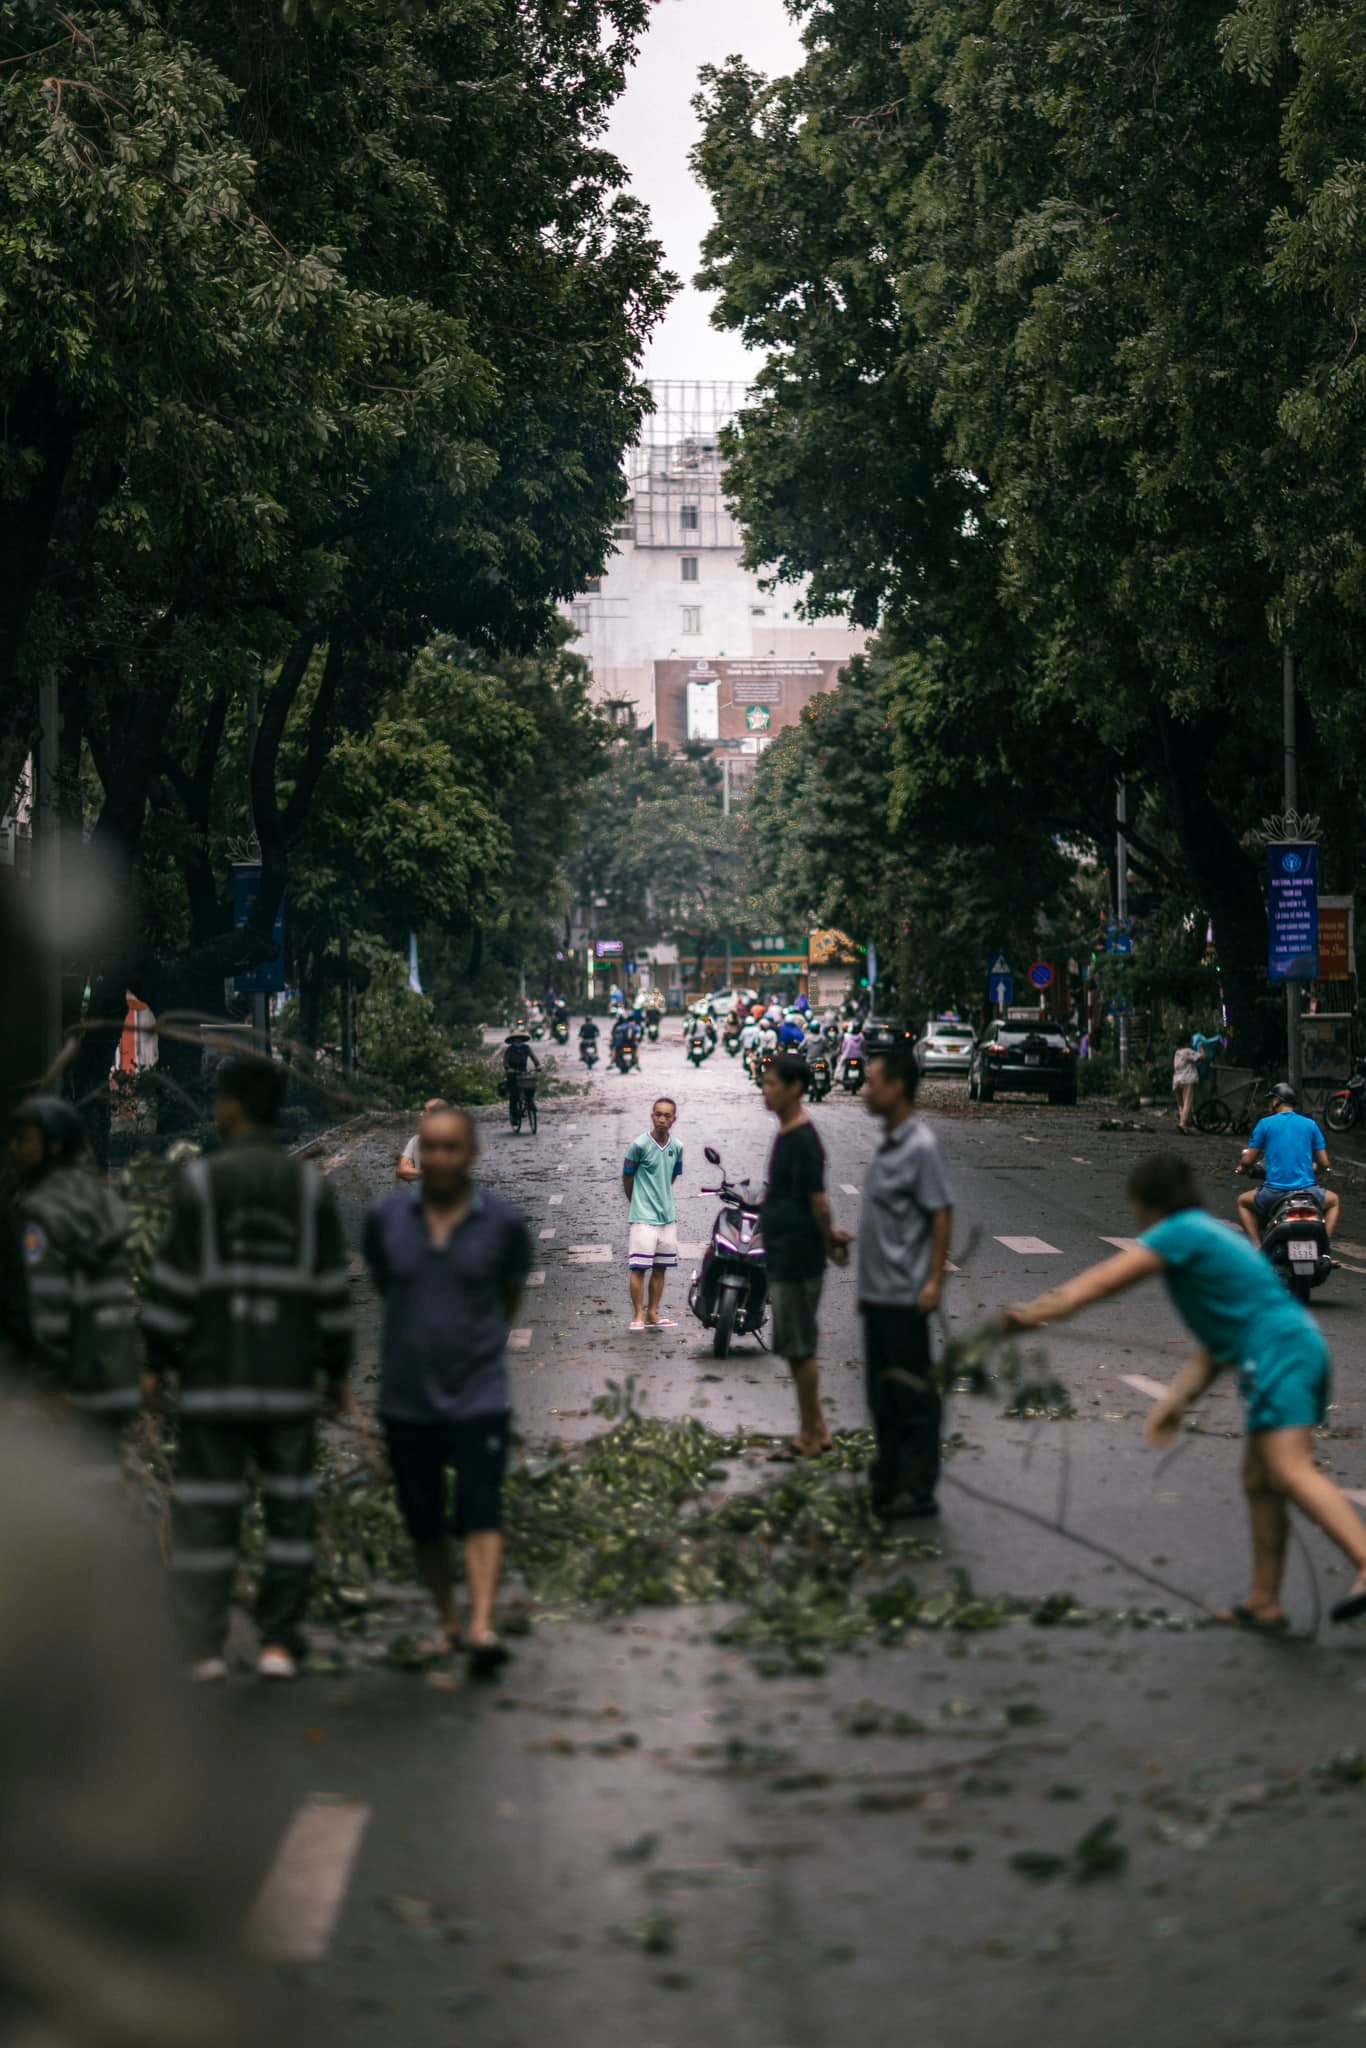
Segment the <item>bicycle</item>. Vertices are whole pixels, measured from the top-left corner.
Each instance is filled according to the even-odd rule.
[[[1247,1134],[1265,1112],[1266,1100],[1276,1080],[1263,1077],[1254,1077],[1223,1096],[1211,1096],[1197,1103],[1193,1119],[1198,1130],[1207,1135],[1225,1135],[1232,1131]],[[1320,1117],[1332,1092],[1332,1084],[1319,1081],[1301,1083],[1301,1113]]]
[[[1256,1076],[1240,1084],[1227,1095],[1211,1095],[1197,1103],[1192,1117],[1196,1127],[1203,1135],[1225,1135],[1233,1131],[1245,1133],[1250,1131],[1260,1116],[1266,1098],[1273,1083],[1262,1076]],[[1212,1078],[1218,1077],[1215,1069]]]
[[[524,1114],[529,1124],[531,1132],[534,1136],[538,1129],[538,1119],[535,1095],[535,1082],[532,1078],[514,1074],[507,1077],[507,1093],[509,1120],[514,1134],[520,1134]]]

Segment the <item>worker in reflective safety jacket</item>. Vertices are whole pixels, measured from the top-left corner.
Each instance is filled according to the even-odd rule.
[[[85,1133],[73,1105],[60,1098],[39,1096],[22,1102],[12,1116],[11,1148],[20,1183],[11,1226],[18,1231],[26,1294],[26,1330],[20,1367],[31,1384],[53,1394],[92,1424],[85,1441],[91,1455],[80,1462],[97,1476],[119,1476],[122,1430],[140,1407],[140,1359],[127,1249],[130,1214],[120,1197],[82,1161]]]
[[[220,1069],[215,1119],[223,1150],[188,1163],[176,1190],[169,1227],[149,1273],[143,1317],[153,1373],[179,1377],[178,1436],[173,1501],[172,1583],[194,1678],[207,1683],[229,1675],[224,1655],[249,1469],[254,1466],[262,1500],[265,1536],[256,1618],[262,1643],[256,1669],[263,1678],[293,1678],[305,1646],[302,1630],[312,1577],[317,1420],[320,1408],[341,1413],[352,1346],[345,1249],[336,1203],[312,1166],[289,1155],[277,1140],[285,1072],[266,1058],[233,1058]]]

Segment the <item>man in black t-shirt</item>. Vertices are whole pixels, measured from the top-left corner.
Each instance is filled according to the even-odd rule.
[[[847,1262],[851,1234],[834,1228],[825,1187],[825,1150],[803,1103],[809,1071],[803,1058],[779,1052],[766,1069],[763,1081],[764,1102],[778,1118],[779,1133],[771,1155],[762,1214],[774,1321],[773,1348],[786,1359],[793,1374],[799,1406],[799,1429],[789,1448],[799,1456],[819,1456],[833,1447],[820,1400],[818,1350],[818,1311],[827,1257],[839,1266]]]

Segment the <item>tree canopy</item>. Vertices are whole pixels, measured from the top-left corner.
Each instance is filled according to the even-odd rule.
[[[1338,402],[1349,257],[1328,232],[1323,195],[1342,171],[1295,137],[1311,120],[1310,63],[1337,10],[1248,7],[1232,20],[1220,0],[1095,16],[1067,1],[845,0],[805,7],[805,62],[793,77],[766,82],[736,62],[705,77],[697,165],[717,208],[702,280],[720,291],[720,320],[772,352],[733,437],[733,487],[753,558],[812,579],[811,606],[880,625],[893,744],[888,829],[1004,855],[1032,838],[1031,871],[1044,880],[1058,838],[1103,843],[1118,776],[1130,783],[1138,857],[1189,903],[1212,912],[1233,1020],[1250,1051],[1267,1037],[1260,867],[1248,832],[1278,799],[1280,644],[1289,637],[1301,657],[1305,793],[1333,818],[1356,806],[1342,722],[1361,713],[1361,631],[1350,537],[1361,531],[1360,465],[1315,445],[1311,401]],[[1330,866],[1355,858],[1345,825],[1327,848]]]

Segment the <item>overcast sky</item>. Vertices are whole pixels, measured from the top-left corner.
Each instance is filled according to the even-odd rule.
[[[737,54],[769,76],[796,69],[802,54],[798,35],[781,0],[658,0],[637,65],[610,129],[609,143],[630,172],[633,189],[648,207],[670,266],[685,282],[647,352],[644,374],[657,378],[745,379],[756,366],[734,333],[720,333],[709,325],[710,300],[690,284],[700,262],[700,243],[711,221],[710,201],[691,175],[687,157],[699,130],[691,108],[699,67]]]

